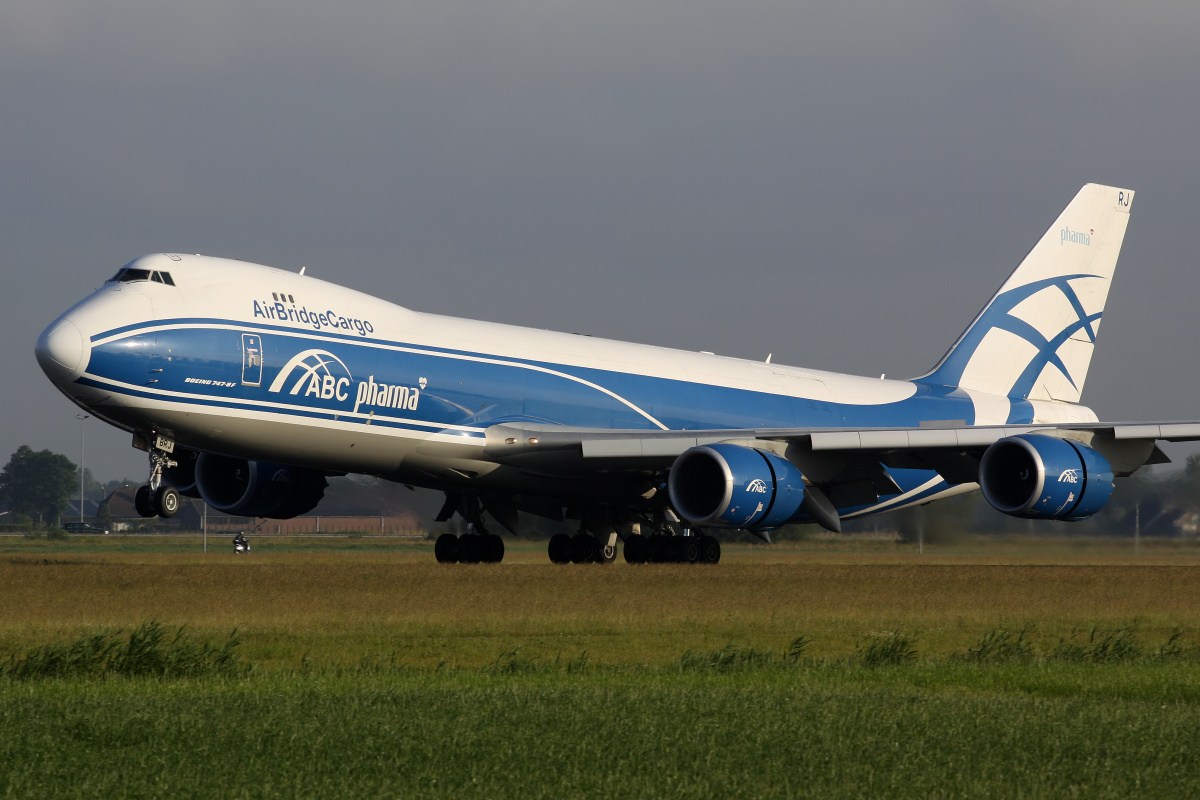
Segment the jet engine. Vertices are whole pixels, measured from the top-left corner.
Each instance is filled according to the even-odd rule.
[[[800,471],[785,459],[771,452],[738,445],[720,443],[690,448],[677,458],[669,472],[668,489],[671,503],[680,516],[694,525],[755,530],[773,529],[784,524],[795,515],[804,499],[804,484]]]
[[[998,440],[985,451],[980,464],[979,483],[985,499],[999,511],[1016,517],[1059,520],[1077,520],[1090,517],[1107,503],[1112,493],[1114,476],[1109,462],[1093,448],[1082,443],[1041,434],[1023,434]]]
[[[327,484],[323,473],[315,470],[255,461],[203,452],[195,462],[195,483],[201,497],[213,508],[226,514],[282,519],[288,519],[311,510],[320,502]]]
[[[171,455],[171,459],[176,462],[175,466],[169,467],[164,470],[163,476],[167,483],[174,487],[181,495],[198,499],[201,495],[196,485],[196,462],[200,455],[198,451],[176,446],[175,450]]]

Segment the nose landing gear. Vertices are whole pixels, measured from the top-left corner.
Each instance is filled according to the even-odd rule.
[[[173,487],[163,483],[163,471],[179,464],[169,457],[174,448],[174,442],[157,435],[154,444],[149,451],[150,473],[148,484],[139,488],[135,495],[135,509],[140,516],[147,518],[157,516],[164,518],[174,517],[180,509],[181,499],[178,491]]]

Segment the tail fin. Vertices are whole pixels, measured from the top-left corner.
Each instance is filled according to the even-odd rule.
[[[1082,189],[932,371],[916,380],[931,384],[953,386],[1019,400],[1054,400],[1075,403],[1080,399],[1104,306],[1129,218],[1133,191],[1088,183]]]

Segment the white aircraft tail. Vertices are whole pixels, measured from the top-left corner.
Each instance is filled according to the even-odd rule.
[[[1096,336],[1129,218],[1133,191],[1088,183],[1081,190],[932,371],[915,380],[1020,400],[1052,400],[1073,403],[1079,402],[1095,344]]]

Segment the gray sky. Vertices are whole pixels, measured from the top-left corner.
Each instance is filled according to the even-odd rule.
[[[868,375],[911,376],[931,367],[1084,182],[1114,183],[1139,193],[1083,399],[1104,419],[1200,419],[1195,323],[1200,107],[1200,4],[1178,2],[736,2],[473,3],[293,2],[79,2],[9,0],[0,6],[0,243],[3,260],[0,371],[5,380],[0,459],[23,443],[79,456],[75,408],[43,377],[31,353],[36,336],[50,320],[138,254],[171,250],[241,258],[315,274],[417,309],[753,358]],[[88,463],[100,477],[144,477],[144,458],[121,433],[88,422]]]

